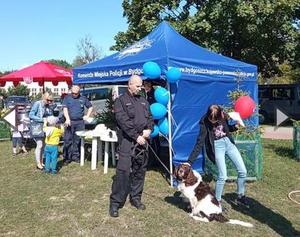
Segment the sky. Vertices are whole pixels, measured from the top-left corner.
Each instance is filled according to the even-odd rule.
[[[101,50],[103,57],[114,53],[108,49],[115,43],[114,37],[118,32],[127,30],[127,19],[123,17],[122,0],[87,0],[83,1],[65,0],[53,0],[49,1],[43,0],[1,0],[0,21],[0,28],[1,32],[0,41],[0,72],[14,70],[33,64],[42,60],[59,59],[72,63],[78,52],[77,47],[79,40],[88,35],[92,37],[92,42]]]

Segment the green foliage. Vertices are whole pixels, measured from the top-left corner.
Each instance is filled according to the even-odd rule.
[[[47,62],[63,67],[67,69],[71,69],[72,67],[72,65],[65,60],[55,59],[50,59],[52,60],[47,60]]]
[[[291,119],[293,124],[293,127],[300,127],[300,120],[297,120]]]
[[[36,101],[42,99],[42,97],[43,93],[40,92],[34,96],[32,96],[30,97],[31,101]]]
[[[0,111],[0,119],[1,117],[0,124],[0,141],[3,140],[9,140],[11,137],[11,129],[9,125],[8,125],[6,121],[5,123],[2,119],[2,118],[5,114],[6,116],[7,110],[4,109]]]
[[[230,90],[228,93],[228,97],[234,105],[235,102],[239,97],[249,95],[249,93],[250,92],[239,89],[235,89],[237,90]]]
[[[5,89],[1,88],[0,89],[0,96],[4,97],[2,98],[7,98],[7,91]]]
[[[300,83],[300,67],[296,68],[293,68],[291,64],[287,61],[283,63],[279,65],[278,64],[279,73],[275,76],[271,78],[267,81],[267,83],[272,84],[287,84]]]
[[[168,20],[178,32],[195,43],[228,56],[257,65],[260,73],[265,78],[270,78],[276,75],[280,72],[279,65],[286,61],[290,62],[293,68],[299,67],[300,43],[299,20],[300,16],[299,12],[300,0],[278,1],[273,1],[269,0],[265,1],[257,0],[251,1],[243,0],[239,1],[217,0],[210,0],[206,1],[196,0],[181,1],[179,0],[146,0],[142,1],[138,0],[123,0],[123,7],[124,11],[123,15],[127,18],[129,26],[126,32],[119,32],[115,37],[116,44],[110,48],[116,50],[120,50],[147,35],[157,24],[163,20]]]
[[[7,92],[7,96],[19,95],[20,96],[29,96],[30,91],[27,87],[26,85],[22,85],[18,84],[16,87],[12,86],[8,88]]]
[[[0,70],[0,77],[4,76],[12,72],[14,71],[5,71],[1,72]]]
[[[114,102],[112,98],[112,92],[110,92],[107,99],[105,103],[105,108],[103,112],[99,113],[97,113],[95,117],[98,125],[99,124],[102,123],[106,125],[106,127],[111,128],[109,129],[115,130],[116,126],[116,121],[114,111],[113,113]]]
[[[240,140],[258,140],[263,132],[262,128],[259,126],[254,125],[249,122],[246,127],[244,127],[240,126],[238,130],[234,132],[233,136],[234,134],[235,139]],[[243,78],[241,77],[237,77],[235,81],[236,81],[237,85],[237,88],[228,92],[227,97],[228,97],[230,101],[230,105],[229,106],[224,108],[224,110],[226,113],[234,111],[234,107],[236,100],[242,96],[250,96],[250,92],[240,89],[240,83],[242,82]],[[253,115],[257,116],[258,111],[256,111]],[[255,106],[258,108],[258,105]]]

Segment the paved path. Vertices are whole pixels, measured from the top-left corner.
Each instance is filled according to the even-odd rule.
[[[277,139],[292,140],[293,138],[293,128],[291,127],[279,127],[276,129],[275,127],[271,126],[263,126],[264,132],[262,136],[264,138]]]

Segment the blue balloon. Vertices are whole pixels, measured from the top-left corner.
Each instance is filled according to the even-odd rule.
[[[168,92],[165,88],[161,87],[157,87],[155,90],[154,94],[155,100],[159,103],[164,104],[162,105],[167,105],[169,100],[169,90]]]
[[[169,69],[166,74],[167,79],[169,83],[174,83],[178,81],[181,77],[181,71],[177,68],[173,67]]]
[[[161,70],[158,64],[154,62],[150,61],[148,62],[146,62],[143,66],[143,72],[146,77],[152,79],[159,78],[161,74]]]
[[[158,122],[158,125],[160,133],[161,133],[166,136],[169,134],[169,126],[168,119],[166,118],[162,119]]]
[[[159,133],[159,127],[156,125],[154,125],[152,133],[150,135],[151,138],[156,137]]]
[[[167,108],[163,105],[159,103],[153,103],[152,105],[151,103],[150,110],[153,117],[153,119],[159,119],[163,118],[166,114],[167,112]]]

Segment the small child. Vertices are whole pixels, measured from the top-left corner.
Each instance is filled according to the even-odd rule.
[[[16,156],[17,154],[17,146],[19,146],[19,150],[20,149],[25,153],[27,153],[27,151],[24,144],[23,139],[21,132],[23,131],[23,125],[21,124],[12,130],[12,136],[13,152],[13,156]]]
[[[57,172],[56,165],[57,167],[58,150],[58,146],[60,139],[63,134],[64,130],[63,126],[58,124],[59,119],[58,118],[53,116],[48,116],[44,121],[44,126],[43,130],[44,130],[46,136],[45,141],[44,155],[45,157],[45,164],[44,171],[47,173],[51,172],[52,174],[56,174]]]

